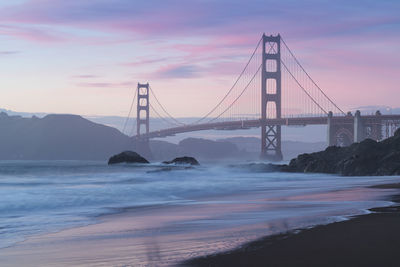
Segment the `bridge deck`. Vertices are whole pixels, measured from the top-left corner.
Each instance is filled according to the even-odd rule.
[[[140,138],[155,138],[171,136],[181,133],[209,130],[228,130],[245,129],[261,127],[262,122],[260,118],[255,120],[242,120],[221,122],[197,124],[191,124],[170,128],[150,132],[147,134],[142,134]],[[297,126],[314,125],[322,125],[327,124],[328,117],[298,117],[296,118],[266,119],[265,123],[267,125]],[[378,119],[383,121],[392,120],[400,120],[400,115],[380,115],[379,117],[375,115],[365,115],[367,116],[362,116],[363,120],[371,121],[375,121]],[[335,116],[331,119],[336,123],[353,123],[354,117],[352,116]],[[137,136],[133,137],[137,139]]]

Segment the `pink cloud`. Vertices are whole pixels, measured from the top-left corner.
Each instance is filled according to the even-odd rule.
[[[130,81],[127,82],[91,82],[77,83],[76,85],[80,87],[103,88],[119,88],[134,87],[135,85],[135,83]]]
[[[20,51],[10,50],[12,51],[0,51],[0,55],[13,55],[21,53]]]
[[[10,36],[14,38],[21,39],[38,42],[44,43],[45,42],[61,42],[65,40],[65,39],[59,36],[53,34],[48,31],[43,30],[35,28],[28,26],[3,25],[1,25],[0,23],[0,34]]]
[[[154,58],[149,58],[145,57],[134,61],[128,62],[120,63],[120,65],[125,66],[134,67],[138,66],[151,65],[159,63],[167,62],[175,58],[173,57]]]
[[[190,78],[199,77],[201,73],[202,69],[199,67],[195,65],[183,64],[171,64],[160,68],[153,73],[148,75],[153,79],[155,78],[160,79],[165,79],[186,78]]]
[[[101,76],[96,75],[86,74],[82,74],[80,75],[76,75],[72,76],[72,78],[87,79],[95,78],[99,78]]]

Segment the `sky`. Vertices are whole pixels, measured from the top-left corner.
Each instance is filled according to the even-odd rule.
[[[0,0],[0,108],[24,112],[69,113],[85,115],[111,115],[126,116],[137,82],[149,82],[166,109],[175,117],[200,116],[209,111],[229,89],[242,69],[262,34],[280,34],[308,72],[324,91],[344,110],[370,105],[400,106],[400,1],[327,1],[214,0],[169,1],[161,0],[138,1],[134,0]]]

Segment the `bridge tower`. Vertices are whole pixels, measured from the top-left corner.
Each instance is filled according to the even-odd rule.
[[[267,118],[281,118],[281,39],[279,34],[276,36],[267,36],[263,33],[262,42],[262,51],[261,102],[261,157],[265,159],[278,161],[282,160],[281,143],[281,126],[268,124]]]
[[[141,126],[144,125],[145,127],[145,133],[148,134],[149,132],[149,83],[145,84],[142,84],[138,83],[137,88],[137,137],[140,138],[141,132]]]

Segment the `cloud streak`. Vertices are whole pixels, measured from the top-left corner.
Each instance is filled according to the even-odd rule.
[[[176,64],[174,65],[169,65],[165,67],[163,67],[159,69],[151,75],[153,78],[162,79],[167,79],[186,78],[192,78],[199,77],[201,73],[201,69],[197,66],[193,65],[182,65]]]
[[[99,78],[100,77],[99,75],[85,74],[79,74],[81,75],[76,75],[72,76],[72,78],[85,79]]]
[[[0,35],[8,36],[17,39],[21,39],[41,43],[48,43],[61,42],[67,40],[64,38],[56,35],[51,31],[47,29],[42,29],[39,27],[20,25],[4,24],[0,24]]]
[[[75,84],[79,87],[96,88],[120,88],[135,87],[135,83],[130,81],[126,81],[128,82],[84,82]]]
[[[14,51],[16,50],[12,51],[0,51],[0,55],[12,55],[22,53],[19,51]]]

